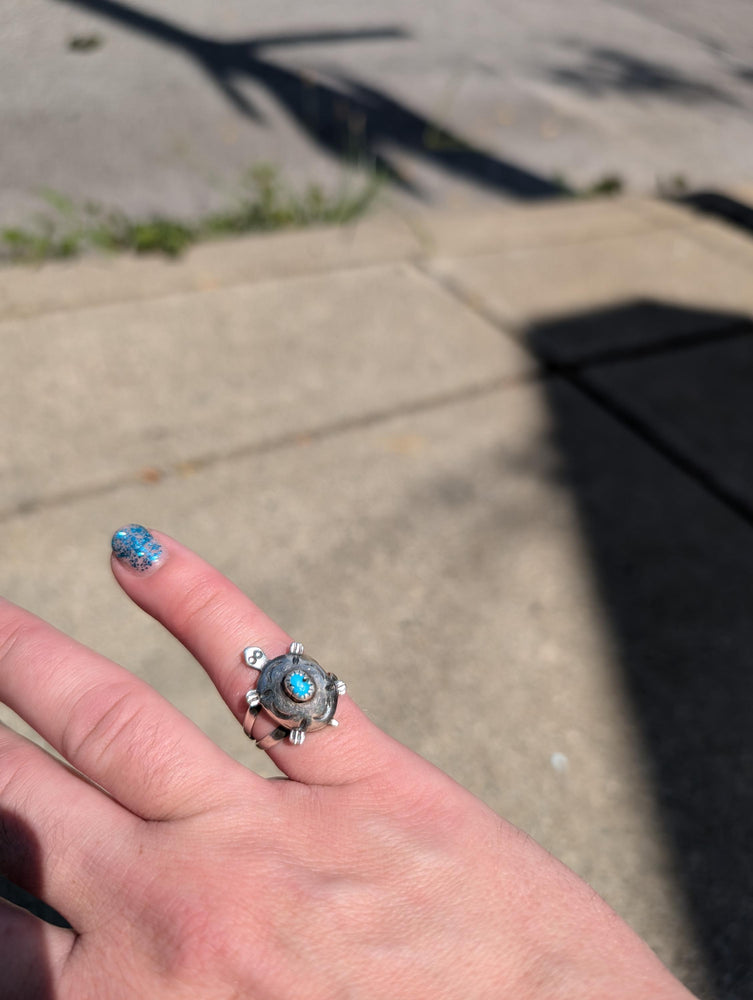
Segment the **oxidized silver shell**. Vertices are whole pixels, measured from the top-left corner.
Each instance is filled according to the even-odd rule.
[[[286,653],[267,662],[257,679],[256,688],[261,705],[274,721],[291,729],[302,727],[307,733],[326,727],[334,716],[338,702],[338,680],[336,676],[325,671],[315,660],[296,654]],[[290,693],[300,687],[300,682],[294,681],[291,686],[291,675],[302,673],[311,683],[313,690],[302,692],[296,696]]]

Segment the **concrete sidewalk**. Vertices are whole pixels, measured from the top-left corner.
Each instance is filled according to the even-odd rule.
[[[347,682],[352,695],[385,729],[433,760],[587,878],[691,987],[706,997],[753,997],[753,962],[750,958],[753,723],[751,584],[753,577],[753,382],[753,242],[743,234],[675,205],[629,199],[487,209],[477,214],[383,212],[348,229],[300,232],[203,245],[177,263],[123,259],[0,271],[0,340],[4,369],[2,482],[2,592],[148,679],[231,753],[266,774],[267,762],[243,737],[201,672],[176,643],[123,598],[108,575],[109,536],[122,522],[137,521],[165,529],[215,563]]]

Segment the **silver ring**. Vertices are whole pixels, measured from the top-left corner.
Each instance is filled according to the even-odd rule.
[[[327,672],[314,660],[303,656],[304,646],[298,642],[291,642],[288,652],[269,660],[261,648],[250,646],[245,648],[242,655],[246,665],[260,672],[255,685],[246,694],[247,709],[243,725],[244,733],[253,740],[253,727],[259,713],[263,710],[276,725],[275,729],[256,741],[257,746],[265,750],[287,738],[292,745],[302,745],[307,734],[329,726],[335,727],[339,724],[334,717],[339,696],[346,694],[346,685],[333,674]]]

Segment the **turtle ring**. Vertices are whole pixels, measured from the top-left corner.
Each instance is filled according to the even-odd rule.
[[[246,694],[247,710],[243,726],[245,734],[253,740],[252,730],[257,715],[263,710],[276,724],[276,728],[255,743],[264,750],[286,738],[294,745],[302,744],[307,734],[328,726],[336,727],[338,723],[334,716],[340,696],[346,694],[346,685],[333,674],[325,671],[315,660],[305,657],[303,644],[293,641],[286,653],[269,660],[261,648],[250,646],[243,650],[243,658],[248,667],[260,671],[255,685]]]

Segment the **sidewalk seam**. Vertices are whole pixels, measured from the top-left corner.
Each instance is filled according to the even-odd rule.
[[[327,440],[355,430],[376,427],[398,418],[429,412],[539,381],[547,374],[534,370],[530,372],[511,375],[500,375],[486,381],[473,383],[456,390],[432,396],[383,411],[376,411],[334,421],[316,428],[296,430],[262,441],[235,447],[226,451],[181,458],[154,470],[154,479],[148,482],[135,473],[124,473],[104,482],[45,496],[24,500],[0,510],[0,523],[45,510],[61,507],[82,500],[111,493],[125,486],[151,486],[168,479],[185,476],[188,469],[191,474],[223,463]]]
[[[359,270],[395,266],[412,263],[412,256],[395,256],[379,260],[345,263],[334,268],[314,268],[289,274],[270,275],[219,283],[210,287],[176,287],[168,291],[140,297],[125,294],[121,297],[115,297],[92,302],[58,306],[49,309],[12,315],[0,315],[0,332],[6,324],[30,322],[44,317],[79,312],[83,313],[113,306],[136,305],[145,305],[149,303],[166,301],[172,298],[214,294],[239,288],[281,283],[314,277],[352,273]]]
[[[441,289],[457,302],[494,329],[497,334],[501,334],[506,339],[513,342],[517,347],[536,360],[530,349],[516,334],[518,327],[513,320],[507,325],[503,325],[505,321],[490,309],[478,301],[477,297],[469,293],[449,276],[436,272],[431,268],[431,257],[422,257],[410,262],[417,272]]]
[[[13,312],[9,315],[2,315],[2,308],[13,308],[13,301],[4,303],[0,292],[0,325],[10,322],[24,321],[44,316],[128,303],[158,301],[178,294],[194,294],[278,281],[294,280],[300,277],[351,272],[355,270],[401,262],[415,264],[443,256],[469,258],[489,256],[505,251],[505,249],[458,250],[442,249],[437,246],[430,226],[422,226],[420,218],[398,217],[400,223],[414,245],[404,250],[386,254],[381,258],[363,261],[342,259],[334,266],[303,266],[292,273],[272,273],[253,275],[225,282],[221,280],[212,288],[190,286],[173,288],[168,291],[136,298],[129,292],[92,302],[80,302],[69,305],[57,303],[46,309]],[[633,216],[646,222],[648,230],[680,230],[686,233],[700,224],[697,215],[688,211],[686,219],[655,219],[638,207],[633,200],[621,206]],[[561,239],[555,240],[547,245],[564,248],[621,237],[619,233],[612,236],[602,234],[582,240]],[[74,265],[50,263],[50,268],[86,266],[98,262],[107,262],[107,258],[87,255]],[[114,266],[124,260],[140,265],[148,262],[133,255],[124,255],[113,259]],[[0,290],[6,274],[11,276],[16,268],[25,268],[25,265],[13,265],[0,269]],[[242,242],[260,242],[270,236],[258,234],[241,238]],[[304,232],[314,236],[318,230],[313,229],[275,235],[289,235],[297,238]],[[509,250],[534,249],[539,245],[524,242]],[[160,261],[160,265],[185,267],[191,255],[190,249],[184,259],[173,266]],[[366,230],[371,220],[365,219],[353,225]],[[724,248],[724,255],[734,259],[734,253]],[[233,238],[214,242],[230,244]],[[330,232],[332,227],[322,227],[321,232]],[[702,239],[696,239],[701,244],[707,243]]]

